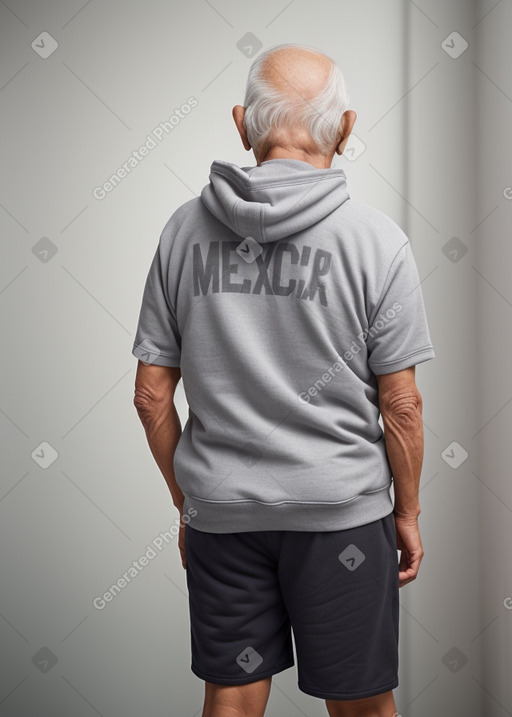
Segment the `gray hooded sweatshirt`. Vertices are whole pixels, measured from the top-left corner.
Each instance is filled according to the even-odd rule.
[[[272,159],[251,167],[239,167],[223,160],[212,163],[209,182],[198,196],[176,209],[164,228],[147,277],[132,354],[143,361],[163,366],[180,366],[189,414],[174,456],[175,478],[185,496],[183,511],[193,528],[214,533],[266,530],[329,531],[351,528],[380,519],[392,511],[392,477],[381,426],[376,375],[395,372],[435,357],[428,327],[418,272],[407,236],[393,220],[379,210],[350,198],[342,168],[320,169],[297,159]]]

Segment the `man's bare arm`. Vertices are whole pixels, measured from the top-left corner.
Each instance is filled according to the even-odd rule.
[[[377,376],[379,391],[379,403],[384,425],[384,433],[386,449],[393,477],[395,498],[394,513],[397,541],[397,549],[401,551],[399,566],[399,583],[400,587],[416,579],[424,553],[418,523],[418,517],[421,511],[419,500],[419,487],[424,451],[424,441],[422,415],[422,399],[415,382],[415,366],[402,371]]]
[[[184,496],[176,481],[173,466],[174,453],[182,432],[180,420],[174,402],[174,396],[177,385],[181,377],[180,367],[166,367],[150,364],[146,364],[139,360],[136,373],[134,403],[144,428],[150,449],[160,470],[170,490],[173,502],[182,515]]]
[[[424,438],[422,416],[422,398],[415,382],[415,367],[413,366],[402,371],[377,376],[379,391],[379,403],[384,425],[385,443],[394,481],[395,507],[395,515],[402,517],[417,517],[421,510],[419,502],[419,487],[424,451]]]

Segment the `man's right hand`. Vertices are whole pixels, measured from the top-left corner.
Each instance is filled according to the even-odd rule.
[[[399,588],[416,579],[419,570],[420,564],[424,554],[417,517],[401,517],[394,514],[397,542],[397,549],[401,551],[399,566]]]

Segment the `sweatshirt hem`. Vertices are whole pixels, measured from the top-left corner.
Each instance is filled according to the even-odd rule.
[[[267,530],[273,530],[307,532],[322,532],[343,530],[367,524],[383,518],[393,511],[393,503],[389,491],[392,480],[387,485],[370,493],[361,494],[348,501],[323,503],[302,503],[297,501],[270,504],[251,500],[235,501],[209,501],[185,494],[183,513],[190,516],[189,524],[193,528],[204,532],[219,533],[248,532]]]

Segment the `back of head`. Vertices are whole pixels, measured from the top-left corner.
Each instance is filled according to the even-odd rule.
[[[284,44],[269,49],[256,58],[249,71],[244,102],[245,111],[244,122],[248,139],[255,152],[278,145],[286,148],[290,142],[308,152],[327,155],[334,152],[340,140],[340,119],[348,106],[349,100],[343,76],[339,67],[332,59],[315,49],[304,45]]]

